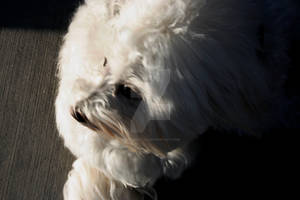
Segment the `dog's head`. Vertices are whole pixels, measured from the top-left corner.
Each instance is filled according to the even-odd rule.
[[[184,82],[184,76],[179,68],[182,63],[174,63],[181,52],[176,52],[172,60],[170,53],[172,46],[172,39],[186,33],[190,22],[196,15],[194,11],[186,14],[185,10],[193,5],[187,1],[108,1],[99,8],[99,1],[96,8],[102,10],[101,16],[94,12],[91,4],[81,7],[74,19],[65,38],[65,43],[60,55],[60,65],[71,66],[68,70],[61,68],[60,73],[65,73],[70,80],[67,84],[72,84],[71,93],[73,97],[70,113],[78,122],[87,127],[108,137],[115,138],[140,151],[151,151],[160,156],[183,143],[182,138],[191,138],[187,134],[183,137],[186,126],[196,130],[200,130],[188,116],[183,120],[183,116],[192,111],[192,107],[178,103],[188,104],[189,93],[187,86],[180,82]],[[90,8],[89,12],[82,10]],[[78,29],[80,22],[82,30]],[[62,80],[61,84],[68,81]]]
[[[80,9],[90,9],[90,12],[83,12],[79,10],[67,34],[64,47],[61,52],[61,65],[69,65],[69,69],[61,69],[61,73],[65,73],[69,79],[60,84],[72,85],[70,89],[73,96],[70,114],[81,124],[107,137],[117,139],[136,150],[151,152],[159,156],[191,140],[211,125],[227,124],[247,127],[253,112],[248,110],[255,110],[260,101],[256,102],[253,97],[261,95],[265,90],[260,76],[255,76],[261,72],[255,68],[258,64],[252,54],[254,47],[250,46],[244,49],[244,40],[236,40],[231,46],[234,50],[226,49],[228,41],[236,36],[233,32],[231,37],[226,30],[220,33],[215,31],[216,27],[209,27],[213,23],[208,18],[213,14],[203,12],[203,18],[199,11],[204,1],[177,0],[157,1],[121,0],[119,1],[103,1],[103,5],[96,8],[87,6]],[[236,67],[241,65],[242,56],[248,59],[242,68]],[[222,42],[216,41],[220,35],[227,39]],[[250,51],[250,55],[243,55],[243,52]],[[238,113],[248,113],[242,116]]]

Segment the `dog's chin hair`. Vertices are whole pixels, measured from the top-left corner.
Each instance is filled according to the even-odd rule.
[[[133,113],[135,111],[128,111],[131,109],[128,109],[121,114],[111,111],[105,107],[112,107],[110,103],[116,101],[113,99],[108,103],[104,106],[96,102],[102,99],[94,94],[93,93],[92,98],[87,98],[76,104],[75,108],[71,108],[70,115],[82,125],[92,130],[108,140],[118,140],[123,145],[127,147],[130,151],[138,153],[149,153],[154,154],[158,157],[164,159],[169,151],[175,149],[174,146],[179,146],[180,142],[182,141],[179,136],[175,134],[175,126],[171,123],[165,125],[169,122],[149,122],[142,132],[134,131],[139,124],[138,120],[145,121],[148,120],[137,118],[136,120],[128,119],[132,117],[129,113]],[[119,105],[116,103],[112,110],[124,110],[124,105]],[[173,132],[169,138],[164,135],[159,135],[158,133],[168,131]]]
[[[154,154],[159,157],[163,158],[167,156],[167,152],[165,152],[160,149],[151,142],[151,139],[142,138],[138,138],[138,134],[130,134],[130,131],[125,127],[120,119],[113,119],[108,116],[114,116],[113,114],[109,115],[110,114],[103,115],[103,112],[101,117],[95,116],[89,111],[84,111],[77,106],[75,108],[71,108],[70,114],[73,118],[84,126],[94,131],[100,135],[108,140],[118,140],[121,144],[125,146],[131,151],[137,153],[150,153]],[[93,111],[99,109],[92,108]],[[106,119],[106,121],[103,120]]]

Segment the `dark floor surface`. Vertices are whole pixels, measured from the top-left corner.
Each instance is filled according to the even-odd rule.
[[[54,32],[30,30],[26,31],[22,30],[2,29],[0,32],[0,56],[1,60],[0,69],[0,92],[1,96],[0,113],[0,199],[6,200],[33,199],[61,199],[61,191],[64,181],[67,177],[67,171],[71,168],[72,158],[68,151],[64,149],[62,141],[56,136],[58,136],[54,122],[54,102],[56,81],[55,77],[57,52],[61,39],[59,34]]]
[[[57,55],[62,36],[65,31],[72,12],[80,1],[72,0],[59,1],[55,0],[47,0],[43,1],[31,0],[29,1],[4,1],[0,3],[0,129],[0,200],[57,200],[62,199],[62,188],[72,164],[74,158],[63,146],[63,142],[58,137],[54,121],[54,101],[57,81],[55,77]],[[284,195],[283,199],[290,199],[286,196],[299,191],[299,180],[297,176],[299,172],[299,144],[298,135],[300,130],[296,128],[275,129],[259,139],[248,136],[240,136],[233,134],[218,133],[211,131],[200,137],[200,153],[195,164],[188,170],[180,180],[174,181],[163,179],[158,182],[155,187],[159,195],[159,199],[202,199],[229,198],[238,197],[238,199],[267,197]],[[299,68],[291,69],[288,91],[292,96],[297,96],[300,87],[298,87]],[[299,66],[299,48],[296,44],[292,52],[295,66]]]

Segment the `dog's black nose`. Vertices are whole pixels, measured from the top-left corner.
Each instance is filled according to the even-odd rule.
[[[71,115],[76,121],[89,128],[93,130],[99,130],[99,127],[97,126],[93,123],[88,118],[84,113],[84,112],[81,111],[79,107],[76,106],[74,110],[74,108],[71,108]]]
[[[77,121],[81,123],[86,123],[88,120],[86,116],[82,113],[80,112],[78,108],[74,108],[76,109],[71,109],[71,114],[73,118]]]

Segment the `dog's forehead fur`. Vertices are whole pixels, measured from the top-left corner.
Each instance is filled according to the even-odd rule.
[[[60,53],[60,58],[71,58],[69,59],[60,59],[60,65],[65,67],[59,68],[61,76],[65,77],[60,84],[66,84],[73,87],[71,90],[76,97],[73,103],[88,97],[89,94],[105,81],[108,81],[113,84],[126,80],[127,83],[144,90],[148,90],[146,93],[150,95],[150,89],[156,89],[148,85],[150,83],[139,79],[139,77],[152,78],[143,76],[146,74],[151,75],[148,71],[164,66],[163,60],[164,54],[168,53],[167,44],[169,40],[169,36],[180,29],[186,30],[186,24],[180,25],[185,19],[183,10],[186,8],[189,1],[173,1],[177,5],[171,6],[171,1],[144,1],[101,1],[89,0],[87,4],[80,7],[71,24],[62,49]],[[166,13],[164,18],[160,19],[162,11]],[[119,9],[117,13],[112,12],[116,7]],[[180,6],[183,8],[182,13],[178,12]],[[134,9],[137,4],[140,9]],[[107,62],[106,67],[102,65]],[[157,12],[157,16],[152,15]]]
[[[124,1],[102,1],[90,0],[87,5],[82,6],[74,17],[73,21],[69,28],[69,33],[67,34],[68,40],[65,45],[65,53],[73,54],[72,65],[72,70],[78,73],[72,73],[78,76],[88,74],[94,77],[100,74],[104,57],[107,57],[109,69],[115,78],[122,74],[126,67],[130,66],[135,60],[141,56],[145,57],[152,53],[156,54],[160,53],[158,47],[165,44],[157,42],[166,42],[170,33],[173,32],[180,33],[180,29],[183,33],[187,26],[187,21],[192,18],[185,16],[184,11],[189,3],[189,1]],[[117,6],[120,10],[117,14],[112,14],[110,9]],[[91,12],[84,12],[87,8]],[[146,51],[148,55],[145,55],[143,51]],[[79,27],[85,26],[84,30]],[[98,80],[92,78],[90,80]]]

